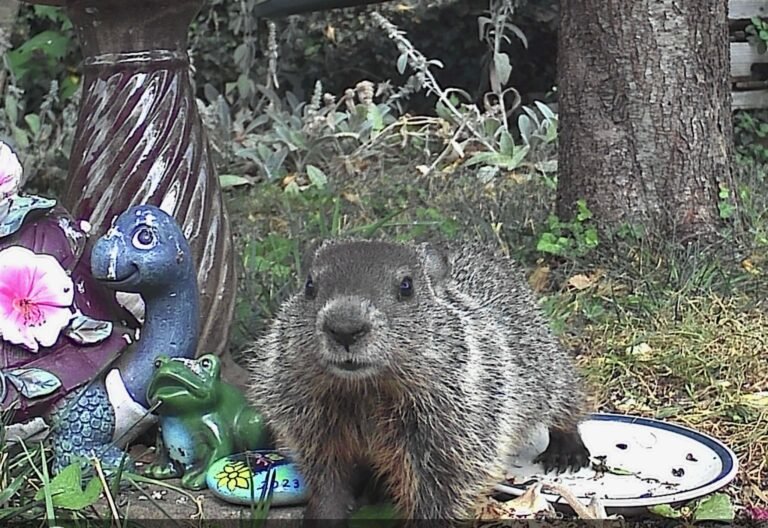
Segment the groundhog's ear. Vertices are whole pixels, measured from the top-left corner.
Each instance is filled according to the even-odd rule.
[[[315,238],[316,239],[311,239],[305,243],[303,248],[301,248],[301,257],[298,273],[300,281],[303,281],[308,272],[317,251],[324,242],[324,240]]]
[[[448,275],[450,270],[450,266],[445,248],[439,247],[429,243],[423,243],[418,246],[420,251],[425,271],[433,284],[440,284]]]

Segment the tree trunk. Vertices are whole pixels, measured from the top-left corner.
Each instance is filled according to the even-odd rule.
[[[720,221],[718,195],[721,185],[733,190],[730,168],[732,134],[727,0],[700,0],[692,3],[681,0],[561,0],[558,69],[560,140],[557,214],[562,219],[572,219],[576,201],[583,198],[601,227],[617,227],[625,223],[642,224],[654,232],[685,236],[710,234]]]

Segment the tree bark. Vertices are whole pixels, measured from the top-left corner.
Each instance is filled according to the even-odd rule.
[[[558,75],[560,138],[557,212],[560,219],[571,219],[578,199],[585,199],[600,227],[617,227],[624,223],[641,224],[656,232],[685,236],[710,234],[719,223],[718,196],[721,185],[733,190],[731,170],[731,106],[727,0],[700,0],[692,3],[681,0],[562,0],[560,8]]]

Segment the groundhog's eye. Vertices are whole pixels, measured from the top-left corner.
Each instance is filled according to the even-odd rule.
[[[413,293],[413,283],[411,277],[407,276],[402,279],[400,285],[399,290],[401,297],[410,297]]]
[[[305,284],[305,296],[311,299],[315,297],[316,292],[316,288],[312,279],[311,275],[308,275]]]

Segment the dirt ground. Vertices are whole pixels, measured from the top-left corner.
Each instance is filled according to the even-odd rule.
[[[168,527],[179,527],[210,526],[217,521],[235,521],[242,520],[245,524],[250,517],[249,507],[226,503],[207,490],[185,494],[171,489],[145,484],[143,494],[133,488],[120,495],[120,510],[123,517],[139,524],[144,520],[151,521],[168,521]],[[279,520],[282,527],[286,520],[301,520],[304,507],[287,507],[271,507],[269,514],[269,520]],[[103,510],[110,507],[106,500],[103,500],[98,509]],[[168,480],[168,484],[178,488],[179,480]],[[150,499],[144,493],[150,495]]]

